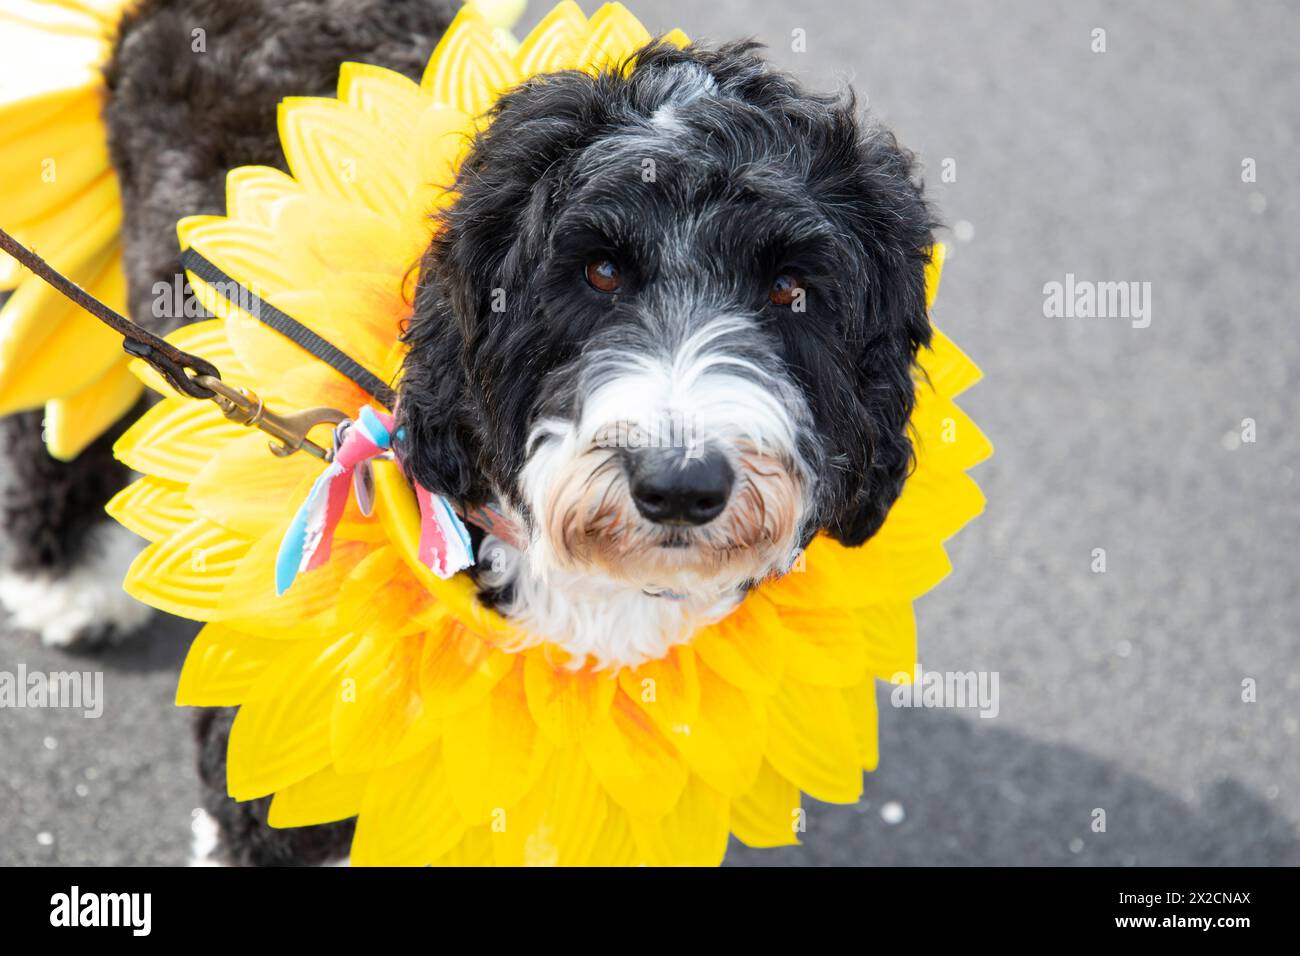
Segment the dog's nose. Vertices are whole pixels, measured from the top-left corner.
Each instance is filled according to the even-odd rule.
[[[732,469],[724,456],[714,451],[696,455],[657,455],[651,460],[637,461],[630,483],[630,490],[637,509],[646,520],[661,524],[704,525],[716,518],[725,508],[733,485],[734,475]]]

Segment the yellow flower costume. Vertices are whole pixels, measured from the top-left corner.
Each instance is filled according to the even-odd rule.
[[[109,162],[106,131],[100,115],[104,93],[100,66],[107,61],[117,21],[130,0],[0,0],[0,223],[24,245],[44,255],[55,268],[120,313],[126,306],[126,285],[119,238],[121,211],[117,180]],[[143,388],[130,371],[118,336],[0,252],[0,292],[13,291],[0,312],[0,415],[44,406],[46,445],[56,458],[71,459],[136,403]]]
[[[228,747],[228,788],[238,800],[273,794],[270,823],[294,827],[358,816],[351,860],[358,864],[718,864],[731,834],[753,847],[797,843],[801,791],[821,801],[853,803],[877,758],[875,680],[914,669],[916,636],[912,602],[950,570],[942,542],[982,509],[983,495],[964,471],[990,454],[990,445],[951,399],[979,378],[979,370],[938,332],[922,358],[913,420],[917,466],[878,536],[850,550],[820,536],[788,575],[759,586],[727,617],[660,659],[611,673],[543,644],[522,651],[514,625],[478,604],[469,578],[438,579],[417,557],[420,523],[414,494],[393,462],[376,462],[375,514],[366,519],[350,501],[328,562],[277,599],[272,568],[285,527],[323,465],[307,455],[272,458],[264,436],[227,421],[212,404],[171,396],[147,413],[117,444],[121,460],[146,475],[110,502],[109,513],[151,542],[127,574],[127,591],[155,607],[207,623],[189,651],[177,695],[179,705],[240,706]],[[555,8],[513,53],[503,50],[477,12],[464,10],[435,51],[420,85],[377,67],[343,64],[337,99],[288,99],[280,109],[280,132],[292,177],[266,168],[236,169],[228,178],[227,216],[186,219],[179,240],[391,382],[400,370],[399,322],[408,312],[409,267],[431,241],[426,212],[455,198],[446,191],[476,120],[499,92],[536,73],[574,67],[593,70],[626,57],[651,37],[622,6],[607,4],[589,21],[568,1]],[[183,328],[169,340],[216,363],[228,381],[255,388],[274,409],[327,405],[353,412],[369,399],[355,384],[238,309],[192,275],[197,295],[218,318]],[[168,394],[160,377],[140,365],[143,380]],[[939,248],[928,279],[932,298],[942,256]]]

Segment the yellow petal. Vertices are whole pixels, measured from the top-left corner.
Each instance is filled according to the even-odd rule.
[[[278,169],[265,166],[241,166],[228,171],[226,182],[226,214],[228,218],[267,227],[271,225],[275,205],[281,200],[303,194],[303,188],[292,177]],[[181,247],[189,246],[188,236],[181,235]],[[351,64],[344,64],[344,70]]]
[[[309,194],[345,201],[397,222],[410,221],[405,206],[415,181],[410,150],[402,150],[400,142],[390,148],[392,138],[365,112],[339,100],[313,97],[287,97],[279,104],[279,128],[282,147],[293,177]]]
[[[861,773],[853,727],[842,691],[838,689],[816,687],[793,680],[786,680],[772,699],[769,714],[768,737],[765,750],[766,758],[781,775],[818,800],[834,803],[855,803],[861,795]]]
[[[908,480],[878,533],[866,546],[896,550],[929,547],[950,537],[969,521],[982,512],[985,502],[983,494],[973,479],[961,472],[944,472],[928,469],[918,469]]]
[[[478,703],[502,680],[514,670],[523,669],[516,656],[499,651],[453,619],[427,634],[421,668],[421,694],[426,706],[434,713],[451,717]]]
[[[847,608],[828,608],[823,611],[789,608],[780,611],[781,622],[791,635],[789,646],[788,674],[795,680],[823,686],[843,687],[858,683],[866,673],[868,661],[867,647],[856,616]]]
[[[368,778],[366,774],[341,774],[332,768],[326,767],[312,775],[279,791],[274,795],[268,814],[268,825],[279,828],[309,826],[344,820],[359,814]]]
[[[441,867],[485,867],[493,865],[493,833],[488,825],[466,828],[461,839],[448,851],[434,860],[431,865]]]
[[[178,683],[176,702],[178,706],[225,707],[242,703],[264,670],[287,650],[288,644],[236,631],[218,623],[208,623],[197,635],[188,652]]]
[[[720,622],[701,631],[692,644],[702,660],[720,676],[738,687],[762,693],[770,693],[777,687],[785,670],[788,640],[785,630],[772,602],[763,593],[753,593],[734,611]]]
[[[249,545],[237,568],[230,574],[218,614],[233,626],[249,625],[261,633],[292,632],[304,621],[324,615],[332,617],[340,588],[350,569],[375,547],[370,543],[336,539],[331,548],[331,559],[322,567],[300,575],[284,595],[276,594],[274,568],[283,535],[283,530],[276,530]]]
[[[701,694],[695,652],[688,646],[680,645],[673,648],[665,658],[645,662],[636,668],[624,668],[619,673],[619,683],[624,692],[653,718],[662,731],[672,733],[692,724],[698,715]]]
[[[515,57],[516,68],[521,79],[538,74],[576,68],[588,34],[587,22],[578,5],[570,0],[564,0],[552,9],[524,39]]]
[[[124,373],[128,358],[122,350],[122,337],[83,309],[75,308],[70,312],[51,313],[47,318],[58,325],[49,334],[32,337],[32,341],[12,363],[7,363],[0,378],[0,415],[37,406],[50,399],[71,396],[96,384],[118,365]],[[90,279],[76,278],[89,293],[116,311],[125,311],[126,287],[120,255],[113,255]],[[119,374],[112,381],[118,385],[126,380]],[[85,409],[94,418],[93,409]],[[140,389],[133,390],[138,398]]]
[[[323,336],[332,344],[366,368],[378,374],[401,333],[402,323],[410,317],[411,307],[402,297],[400,281],[389,274],[350,272],[326,280],[316,288],[285,293],[275,297],[274,305]]]
[[[323,278],[319,264],[312,261],[300,244],[288,245],[272,225],[263,225],[214,216],[189,217],[177,225],[183,245],[202,255],[250,292],[262,299]],[[217,288],[189,273],[191,287],[207,310],[217,317],[226,318],[232,300],[238,305],[252,307],[251,300],[232,287]],[[245,309],[239,316],[258,328],[261,324]],[[283,203],[301,202],[304,197],[292,197]]]
[[[227,611],[221,599],[225,587],[252,542],[232,536],[226,529],[200,518],[166,538],[150,545],[135,558],[128,571],[122,587],[138,600],[162,610],[198,621],[214,620]]]
[[[929,348],[918,353],[918,362],[927,375],[929,381],[939,394],[952,398],[964,391],[982,378],[982,373],[976,364],[946,335],[936,327]]]
[[[590,21],[591,33],[587,44],[580,56],[580,63],[586,66],[593,72],[609,69],[617,65],[625,64],[633,54],[652,40],[650,34],[622,3],[606,3],[597,10]]]
[[[414,131],[407,124],[410,116],[419,114],[427,104],[427,100],[416,83],[400,73],[370,64],[348,62],[340,66],[337,98],[352,107],[360,110],[372,121],[383,127],[390,137],[390,149],[407,149]]]
[[[528,707],[541,730],[556,747],[569,747],[585,732],[605,717],[616,695],[617,683],[612,674],[588,670],[574,671],[553,665],[542,652],[530,652],[525,655],[524,678]]]
[[[21,222],[35,218],[63,205],[84,190],[110,169],[106,140],[100,113],[100,97],[82,97],[71,102],[57,114],[48,118],[48,125],[35,127],[6,138],[0,153],[0,183],[4,183],[6,221]]]
[[[233,385],[248,387],[252,386],[251,373],[238,359],[228,339],[223,321],[210,319],[183,326],[167,336],[167,341],[184,351],[200,356],[213,364],[220,370],[223,381]],[[150,389],[167,397],[179,397],[153,368],[138,358],[131,361],[132,372]]]
[[[918,387],[917,402],[910,421],[910,431],[915,453],[921,467],[945,471],[959,471],[968,469],[989,457],[993,450],[991,444],[978,427],[952,400],[938,394],[928,387]]]
[[[606,716],[593,722],[582,737],[582,748],[593,771],[611,798],[634,816],[657,818],[668,812],[675,804],[688,778],[687,768],[673,743],[628,696],[620,690],[614,697]]]
[[[593,856],[600,854],[606,833],[603,823],[614,812],[579,747],[570,747],[551,754],[541,775],[524,798],[509,808],[493,811],[493,848],[497,865],[518,866],[576,866],[594,863]]]
[[[676,804],[667,814],[656,820],[648,820],[631,815],[629,821],[640,854],[647,864],[661,866],[690,866],[713,867],[721,863],[727,847],[730,809],[728,798],[707,785],[697,776],[692,776]]]
[[[797,606],[820,606],[863,607],[918,597],[936,584],[952,569],[942,546],[910,533],[910,528],[900,525],[899,543],[907,546],[902,551],[884,544],[884,531],[858,548],[844,548],[823,535],[813,540],[805,552],[807,572],[788,574],[774,585],[773,599],[779,603]]]
[[[227,784],[230,795],[238,800],[254,799],[284,788],[324,768],[330,760],[329,727],[333,699],[340,693],[344,665],[357,640],[351,633],[332,640],[293,642],[286,651],[266,668],[249,692],[249,701],[241,707],[232,726],[228,748]]]
[[[185,497],[190,506],[213,521],[242,536],[261,537],[274,530],[282,530],[301,504],[312,483],[325,466],[317,459],[304,453],[281,458],[271,453],[269,436],[259,431],[244,429],[244,433],[230,441],[202,467],[188,487]]]
[[[676,28],[663,35],[664,42],[682,48],[689,46],[691,41],[688,35],[680,29]]]
[[[112,367],[98,380],[74,394],[50,400],[45,407],[45,441],[51,457],[69,462],[138,403],[144,389],[130,372],[126,362],[122,361]]]
[[[467,0],[468,4],[474,6],[487,22],[495,27],[507,30],[516,24],[526,9],[526,0]]]
[[[873,771],[878,764],[878,716],[876,698],[876,683],[874,678],[869,678],[852,687],[842,690],[848,714],[854,726],[856,748],[858,759],[864,770]]]
[[[913,673],[916,661],[916,625],[914,609],[910,600],[901,600],[853,610],[865,642],[868,672],[876,677],[888,680],[900,672]]]
[[[799,789],[780,774],[765,760],[753,786],[731,802],[730,827],[737,838],[749,847],[766,848],[798,844],[798,826],[801,820],[801,795]]]
[[[183,485],[146,475],[129,485],[112,498],[105,507],[106,512],[123,526],[151,542],[156,542],[175,533],[198,518],[199,514],[186,503]]]
[[[590,866],[607,867],[627,867],[639,865],[644,862],[632,833],[629,815],[616,805],[609,805],[603,823],[595,840],[588,862]]]
[[[0,398],[5,408],[14,409],[24,406],[20,397],[10,397],[11,383],[23,373],[26,356],[42,347],[47,340],[57,338],[76,318],[78,307],[52,286],[33,277],[26,277],[0,307]],[[113,258],[113,250],[96,247],[84,249],[71,245],[48,257],[51,266],[78,283],[87,283],[105,273]],[[63,393],[57,382],[51,382],[47,397]]]
[[[439,747],[435,745],[424,753],[371,775],[364,795],[352,848],[351,863],[358,866],[427,866],[453,848],[463,837],[466,827],[451,798],[445,767]]]
[[[946,256],[946,246],[942,243],[935,243],[932,247],[929,261],[925,268],[926,309],[931,309],[937,297],[943,266]]]
[[[84,63],[72,66],[61,76],[26,77],[10,76],[21,71],[5,69],[0,75],[0,127],[16,138],[20,134],[25,134],[38,127],[48,128],[52,117],[72,109],[82,100],[100,101],[101,89],[91,65]],[[26,89],[13,84],[16,78],[19,84],[26,82]],[[0,47],[0,57],[8,50]]]
[[[110,172],[105,172],[82,191],[71,197],[60,207],[25,222],[15,222],[6,218],[3,225],[19,243],[47,258],[76,244],[94,252],[105,252],[116,247],[121,223],[120,197],[115,176]],[[21,267],[6,253],[0,252],[0,289],[12,288],[17,280],[41,281]],[[0,119],[0,128],[8,128]],[[68,276],[80,283],[80,277]]]
[[[119,460],[136,471],[184,484],[190,483],[212,457],[229,442],[248,433],[245,427],[225,419],[219,408],[210,402],[177,398],[160,402],[143,415],[115,444],[114,453]]]
[[[462,8],[444,34],[427,66],[420,86],[435,103],[448,104],[471,116],[477,116],[489,107],[498,93],[514,85],[518,80],[518,74],[487,23],[473,7]]]
[[[333,703],[329,739],[333,765],[342,772],[360,772],[390,765],[425,749],[436,740],[442,724],[425,711],[419,692],[419,662],[423,647],[423,635],[393,636],[378,628],[363,636],[348,660],[341,676],[342,686]]]
[[[414,493],[394,461],[375,460],[373,469],[375,481],[375,513],[386,533],[417,580],[464,626],[480,636],[498,642],[518,637],[514,627],[494,611],[484,607],[477,601],[477,588],[467,575],[457,575],[445,580],[438,577],[419,559],[420,516]]]
[[[854,549],[844,548],[825,534],[815,537],[789,572],[779,578],[766,580],[758,590],[779,606],[819,609],[829,607],[852,607],[892,597],[892,580],[876,587],[869,593],[864,593],[864,582],[856,572],[852,564]]]
[[[516,668],[476,705],[461,712],[446,722],[443,740],[443,751],[453,798],[463,818],[471,824],[488,821],[493,812],[511,806],[530,790],[545,766],[550,748],[528,711],[521,669]]]
[[[699,713],[695,721],[672,737],[693,771],[713,787],[731,796],[741,794],[751,786],[760,766],[766,733],[765,714],[758,697],[752,697],[720,677],[709,668],[701,664],[698,669],[701,691]]]

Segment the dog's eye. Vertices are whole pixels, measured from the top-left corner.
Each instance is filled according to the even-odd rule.
[[[799,279],[788,273],[782,273],[775,278],[769,291],[769,299],[773,304],[781,306],[789,306],[793,304],[799,294],[803,291],[803,287]]]
[[[621,274],[617,265],[609,259],[601,259],[590,262],[586,267],[586,280],[596,290],[605,293],[615,293],[621,288]]]

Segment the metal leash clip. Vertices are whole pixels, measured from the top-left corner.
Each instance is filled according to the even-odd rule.
[[[333,459],[333,448],[326,448],[308,438],[308,433],[317,426],[325,424],[338,425],[349,417],[337,409],[325,407],[312,408],[286,415],[282,415],[267,409],[261,398],[247,389],[231,386],[219,378],[209,375],[194,376],[193,382],[215,393],[210,397],[221,409],[226,418],[246,426],[255,427],[277,439],[278,443],[270,443],[270,452],[283,458],[302,449],[327,463]]]

